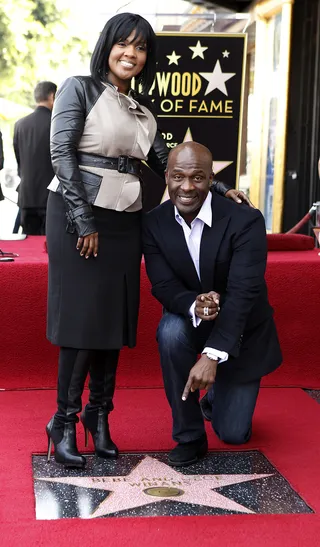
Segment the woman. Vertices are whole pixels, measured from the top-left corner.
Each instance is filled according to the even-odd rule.
[[[54,443],[55,459],[66,466],[81,467],[85,466],[85,458],[79,454],[76,443],[75,425],[78,420],[84,383],[90,362],[89,402],[80,417],[86,432],[92,434],[96,455],[105,458],[117,457],[119,451],[109,435],[108,414],[113,408],[112,402],[119,351],[124,345],[135,346],[138,311],[141,251],[140,228],[142,203],[141,199],[140,168],[142,160],[147,160],[150,167],[163,177],[168,153],[148,104],[147,94],[153,82],[156,68],[155,53],[156,37],[149,23],[138,15],[126,13],[117,15],[108,21],[101,34],[91,58],[91,76],[68,78],[58,91],[52,115],[51,142],[52,163],[56,176],[49,187],[46,234],[49,257],[48,319],[47,338],[60,347],[58,377],[58,409],[46,428],[48,439],[48,459]],[[133,76],[143,90],[140,95],[130,89]],[[224,194],[229,189],[218,183],[216,189]]]

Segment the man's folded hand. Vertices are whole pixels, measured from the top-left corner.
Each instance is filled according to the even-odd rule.
[[[212,321],[217,317],[220,310],[219,303],[220,299],[220,295],[214,291],[210,291],[209,293],[205,293],[198,295],[196,299],[195,310],[195,315],[204,321]]]

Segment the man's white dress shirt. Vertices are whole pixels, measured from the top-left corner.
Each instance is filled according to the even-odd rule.
[[[212,212],[211,203],[212,197],[211,192],[209,192],[196,218],[192,222],[190,228],[181,216],[176,206],[174,207],[175,217],[176,220],[182,227],[189,252],[194,264],[199,279],[201,282],[200,273],[200,248],[204,224],[208,225],[210,228],[212,225]],[[220,364],[228,359],[228,353],[213,348],[205,347],[202,353],[211,355],[209,357],[216,358]],[[195,328],[200,324],[201,319],[195,315],[195,301],[190,308],[189,313],[192,320],[192,323]]]

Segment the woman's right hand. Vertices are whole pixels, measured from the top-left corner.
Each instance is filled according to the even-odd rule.
[[[76,248],[80,251],[80,256],[85,256],[86,260],[87,259],[92,255],[97,258],[98,252],[98,232],[94,232],[94,233],[88,235],[84,237],[79,237],[78,239]]]

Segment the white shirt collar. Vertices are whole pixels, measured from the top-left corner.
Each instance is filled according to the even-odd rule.
[[[210,227],[212,226],[212,209],[211,207],[212,195],[210,190],[196,218],[192,221],[191,225],[198,219]],[[180,225],[184,220],[181,216],[176,206],[174,206],[175,219]]]

